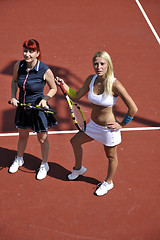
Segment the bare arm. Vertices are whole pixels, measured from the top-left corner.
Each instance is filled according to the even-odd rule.
[[[18,78],[18,70],[20,61],[19,63],[19,61],[17,62],[16,63],[14,67],[12,80],[11,85],[11,103],[13,106],[17,106],[19,101],[18,101],[16,97],[17,93],[18,86],[17,82]]]
[[[133,118],[136,113],[138,110],[138,109],[135,103],[131,97],[121,83],[117,80],[115,80],[113,84],[113,91],[114,95],[119,96],[127,107],[128,109],[127,113],[129,117]],[[107,125],[108,127],[114,130],[119,129],[126,125],[123,121],[122,119],[122,122],[118,123],[119,122],[109,123]]]
[[[46,82],[50,89],[49,90],[45,97],[40,101],[39,105],[44,106],[42,107],[47,107],[47,103],[51,97],[52,98],[55,95],[57,91],[57,87],[54,79],[54,76],[51,70],[49,68],[44,75],[44,80],[46,80]]]
[[[72,99],[77,100],[83,97],[89,90],[89,85],[93,76],[94,75],[89,75],[91,76],[88,76],[83,85],[77,92],[76,90],[76,94],[74,98]],[[67,92],[69,90],[69,86],[64,82],[64,80],[58,77],[57,76],[56,81],[58,85],[61,81],[63,85],[63,86]]]
[[[134,116],[138,110],[138,109],[135,103],[131,97],[121,83],[117,80],[116,79],[113,85],[113,90],[114,94],[119,96],[123,101],[127,107],[128,108],[128,112],[127,113],[130,117],[134,117]]]

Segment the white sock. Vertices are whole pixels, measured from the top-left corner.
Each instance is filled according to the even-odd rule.
[[[47,163],[42,162],[41,161],[41,166],[44,166],[48,163],[46,162]]]
[[[16,156],[17,159],[19,160],[23,160],[23,156],[21,157]]]

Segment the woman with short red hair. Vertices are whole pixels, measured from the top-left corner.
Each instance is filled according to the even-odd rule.
[[[23,156],[27,143],[30,129],[37,133],[37,137],[41,145],[42,161],[37,175],[37,179],[41,179],[45,178],[49,170],[49,166],[47,162],[49,149],[48,134],[48,128],[58,123],[52,114],[47,113],[33,109],[27,109],[19,105],[19,103],[23,103],[27,104],[38,105],[48,108],[49,107],[48,103],[49,99],[53,97],[57,93],[57,88],[55,83],[54,76],[52,72],[47,65],[40,61],[41,57],[41,53],[39,43],[34,39],[29,39],[23,43],[23,55],[24,59],[16,63],[14,67],[13,76],[11,87],[12,96],[11,97],[11,104],[15,107],[17,107],[15,121],[16,127],[18,128],[19,136],[18,144],[17,149],[17,155],[12,165],[10,166],[9,171],[11,173],[15,173],[18,169],[18,168],[24,164]],[[49,87],[48,92],[45,97],[43,93],[46,82]],[[17,100],[17,91],[19,87],[19,97]]]

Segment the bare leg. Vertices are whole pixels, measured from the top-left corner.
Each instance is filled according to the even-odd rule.
[[[92,141],[93,139],[84,133],[83,132],[79,132],[75,135],[74,135],[70,141],[72,145],[75,157],[75,168],[76,170],[81,168],[82,164],[82,158],[83,152],[82,145],[85,143]]]
[[[29,129],[22,129],[18,128],[19,136],[17,150],[17,155],[18,157],[22,157],[26,148],[29,135]]]
[[[111,147],[104,146],[104,149],[107,157],[109,161],[108,170],[107,176],[105,181],[108,181],[106,182],[111,183],[111,181],[112,181],[116,171],[118,165],[117,150],[117,146]]]
[[[14,161],[10,167],[9,170],[10,173],[14,173],[17,172],[18,168],[24,164],[23,155],[26,148],[29,135],[29,129],[22,129],[18,128],[19,136],[17,147],[17,156],[16,156]]]
[[[46,132],[40,132],[42,133],[37,133],[37,137],[39,141],[41,146],[42,162],[45,163],[47,162],[48,158],[49,148],[48,133]]]

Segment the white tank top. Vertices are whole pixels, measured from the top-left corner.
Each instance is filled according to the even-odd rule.
[[[98,105],[106,107],[110,107],[114,106],[117,100],[117,97],[114,97],[111,93],[106,96],[105,97],[104,91],[102,94],[98,95],[96,95],[93,91],[93,87],[95,80],[97,77],[97,75],[94,75],[90,83],[89,88],[90,88],[88,94],[88,100],[92,103],[96,105]]]

